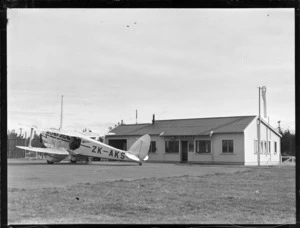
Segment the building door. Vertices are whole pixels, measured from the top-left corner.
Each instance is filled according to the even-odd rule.
[[[188,141],[181,141],[181,162],[187,162],[188,160]]]
[[[127,140],[125,139],[111,139],[107,141],[109,142],[108,143],[109,145],[114,147],[118,149],[125,150],[126,152],[127,148]]]

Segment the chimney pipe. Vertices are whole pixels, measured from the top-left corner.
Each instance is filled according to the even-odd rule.
[[[153,114],[152,124],[156,123],[155,122],[155,114]]]
[[[136,109],[136,125],[137,123],[138,115],[138,111]]]

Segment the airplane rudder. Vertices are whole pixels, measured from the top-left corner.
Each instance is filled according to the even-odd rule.
[[[144,135],[140,137],[140,138],[136,140],[129,150],[131,153],[137,156],[141,159],[145,158],[147,155],[149,150],[151,139],[149,135],[147,134]]]
[[[142,141],[142,145],[141,145],[142,147],[139,153],[139,158],[143,160],[146,156],[147,157],[149,150],[150,146],[151,138],[149,134],[146,134],[141,137]]]

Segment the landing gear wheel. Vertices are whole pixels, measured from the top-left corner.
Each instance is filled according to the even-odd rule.
[[[137,163],[140,165],[138,166],[142,166],[142,162]]]
[[[72,164],[76,164],[76,161],[70,160],[70,161]]]
[[[47,164],[54,164],[54,162],[47,160]]]

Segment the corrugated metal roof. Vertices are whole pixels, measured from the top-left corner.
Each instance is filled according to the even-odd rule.
[[[154,124],[142,124],[122,125],[118,126],[111,131],[115,136],[136,135],[145,135],[143,134],[158,135],[162,133],[165,136],[186,136],[205,135],[209,135],[212,130],[215,133],[235,133],[242,132],[250,123],[256,116],[238,116],[236,117],[217,117],[207,118],[185,119],[163,120],[156,120]]]

